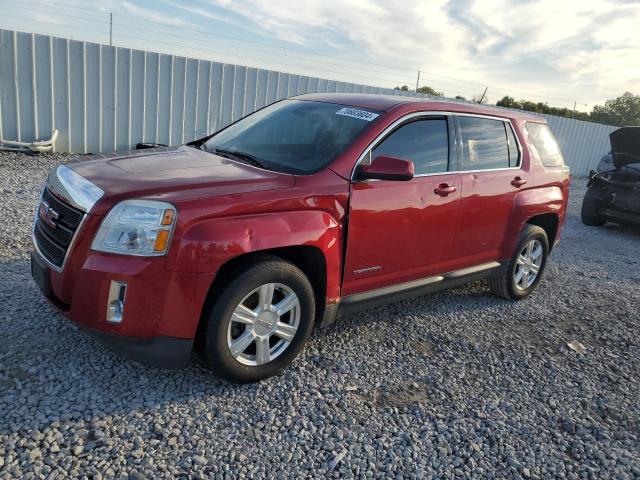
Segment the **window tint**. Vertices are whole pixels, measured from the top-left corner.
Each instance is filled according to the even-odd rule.
[[[476,117],[458,117],[462,140],[462,161],[461,170],[476,170],[504,168],[509,167],[509,152],[505,127],[503,121]]]
[[[558,145],[548,127],[544,124],[526,122],[526,128],[544,166],[562,166],[564,163],[562,155]]]
[[[306,174],[316,172],[327,166],[333,160],[365,129],[380,116],[380,112],[357,109],[336,104],[308,101],[286,100],[271,105],[248,116],[211,137],[204,145],[207,150],[213,152],[217,149],[243,153],[252,156],[267,168],[282,172]]]
[[[504,124],[507,134],[509,153],[509,167],[517,167],[519,163],[519,153],[518,146],[513,130],[509,124],[506,121]]]
[[[426,120],[418,120],[402,126],[393,132],[374,149],[372,158],[379,156],[390,156],[413,161],[416,175],[431,173],[446,172],[448,167],[448,157],[449,153],[447,121],[443,119],[430,119]]]

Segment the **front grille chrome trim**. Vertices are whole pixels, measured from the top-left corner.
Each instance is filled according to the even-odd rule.
[[[42,252],[39,247],[35,236],[36,226],[38,219],[38,213],[39,207],[43,199],[47,183],[45,183],[42,189],[37,202],[34,214],[34,218],[32,227],[31,236],[32,244],[35,251],[44,262],[53,270],[59,273],[63,271],[70,253],[74,246],[79,234],[83,227],[88,214],[84,213],[77,227],[67,248],[62,262],[60,266],[58,266],[51,262]]]
[[[48,177],[47,184],[51,193],[68,203],[70,205],[84,212],[88,213],[104,194],[103,190],[68,167],[64,165],[59,165],[55,170],[51,170]]]

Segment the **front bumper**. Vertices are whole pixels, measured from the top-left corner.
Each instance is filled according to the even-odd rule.
[[[601,216],[610,221],[613,222],[638,226],[640,226],[640,211],[621,210],[610,208],[600,208],[598,212]]]
[[[214,275],[166,271],[164,257],[144,258],[100,253],[87,250],[84,256],[77,249],[63,271],[58,272],[48,266],[36,251],[32,252],[32,273],[43,294],[53,306],[79,326],[87,331],[106,347],[131,359],[163,368],[180,368],[185,366],[188,362],[204,303]],[[122,321],[116,324],[107,320],[109,290],[112,282],[121,282],[127,285]]]
[[[170,369],[180,369],[187,366],[193,346],[193,340],[167,337],[162,336],[150,338],[140,338],[115,335],[95,330],[83,328],[102,345],[112,351],[132,360],[156,367]]]

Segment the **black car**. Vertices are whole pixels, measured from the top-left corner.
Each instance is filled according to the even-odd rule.
[[[607,221],[626,224],[640,225],[640,126],[634,127],[624,127],[610,133],[611,154],[613,169],[599,172],[592,176],[588,184],[588,188],[582,206],[581,217],[584,224],[592,226],[601,226]]]

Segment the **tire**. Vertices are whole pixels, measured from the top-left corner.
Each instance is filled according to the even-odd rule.
[[[205,321],[203,332],[204,358],[208,367],[221,377],[235,383],[255,382],[278,374],[293,361],[302,349],[313,327],[315,312],[315,304],[313,288],[305,274],[291,263],[276,258],[246,266],[235,274],[232,279],[218,295]],[[281,306],[282,316],[275,311],[276,304]]]
[[[606,220],[598,213],[599,207],[599,203],[591,188],[589,188],[586,193],[583,202],[581,210],[581,219],[583,223],[588,226],[601,226],[605,224]]]
[[[544,272],[549,253],[549,243],[545,230],[535,225],[527,225],[520,234],[515,252],[505,269],[498,276],[488,278],[491,291],[497,295],[515,301],[523,299],[530,295],[538,285]],[[534,254],[540,247],[539,257]],[[530,264],[522,260],[531,260]],[[531,246],[531,250],[524,250]],[[531,253],[531,258],[527,257]]]

